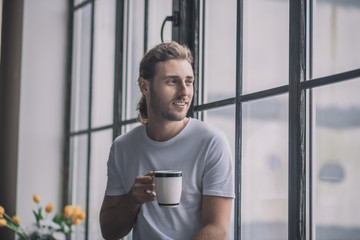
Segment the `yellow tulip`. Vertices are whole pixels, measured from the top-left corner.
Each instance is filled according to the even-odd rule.
[[[79,213],[80,213],[80,206],[77,205],[73,210],[74,210],[73,213],[73,218],[77,218]]]
[[[45,211],[48,213],[52,212],[53,208],[53,207],[52,203],[50,203],[46,206]]]
[[[3,215],[5,212],[4,208],[1,206],[0,207],[0,218],[3,218]]]
[[[0,219],[0,227],[3,227],[7,225],[7,221],[4,219]]]
[[[20,219],[18,216],[13,216],[12,219],[15,225],[20,225],[21,220]]]
[[[70,218],[72,216],[73,212],[73,207],[70,205],[66,205],[68,206],[65,206],[64,210],[64,214],[65,218]]]
[[[40,199],[38,195],[36,194],[34,194],[33,197],[34,202],[39,203],[40,203]]]
[[[82,221],[78,218],[73,218],[72,223],[73,225],[77,225]]]
[[[82,213],[79,213],[77,217],[81,220],[84,220],[86,218],[86,214],[84,212],[80,212]]]

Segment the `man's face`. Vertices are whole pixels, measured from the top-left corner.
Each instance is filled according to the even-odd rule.
[[[194,77],[192,68],[189,62],[185,60],[178,60],[174,59],[172,60],[168,60],[164,62],[159,62],[156,66],[156,74],[150,86],[150,107],[151,115],[170,121],[180,121],[185,118],[191,103],[193,95],[193,85]]]

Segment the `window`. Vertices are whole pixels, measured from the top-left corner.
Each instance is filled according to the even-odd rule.
[[[232,224],[229,239],[255,240],[260,239],[329,239],[329,235],[351,240],[360,234],[360,219],[359,194],[354,190],[360,181],[358,172],[360,168],[358,159],[360,138],[360,98],[357,92],[360,87],[360,32],[356,25],[360,20],[360,4],[355,1],[331,0],[250,0],[198,1],[180,0],[106,1],[102,0],[82,1],[76,0],[72,9],[72,56],[69,101],[67,152],[69,165],[67,201],[86,207],[88,217],[84,229],[77,229],[76,239],[99,239],[98,215],[106,183],[106,161],[111,142],[117,136],[136,127],[136,105],[140,97],[137,83],[138,65],[145,51],[161,41],[160,33],[162,21],[176,11],[187,11],[180,15],[180,26],[166,22],[163,34],[165,40],[171,39],[185,43],[191,48],[195,56],[196,94],[194,105],[189,114],[213,125],[225,132],[233,152],[235,181],[237,197],[234,201]]]
[[[105,1],[76,1],[72,9],[72,27],[71,80],[69,84],[69,105],[67,150],[69,167],[67,192],[65,197],[66,201],[80,206],[85,209],[88,217],[85,224],[76,229],[73,239],[92,239],[96,240],[101,237],[98,218],[106,184],[106,156],[111,145],[114,133],[117,129],[114,123],[114,99],[116,94],[114,88],[117,77],[116,67],[118,63],[115,58],[118,51],[116,43],[117,6],[115,0]]]

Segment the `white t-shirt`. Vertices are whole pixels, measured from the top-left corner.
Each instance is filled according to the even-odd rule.
[[[208,195],[234,198],[234,193],[231,158],[231,152],[224,134],[212,127],[196,119],[190,119],[185,128],[176,137],[164,142],[158,142],[151,139],[147,136],[145,125],[138,126],[129,132],[116,138],[111,148],[108,163],[108,180],[106,194],[111,196],[126,194],[132,187],[136,177],[146,175],[149,171],[160,170],[181,170],[183,177],[183,188],[179,208],[160,208],[156,201],[146,203],[142,205],[138,214],[136,225],[133,230],[133,239],[189,239],[202,228],[201,209],[202,195]]]

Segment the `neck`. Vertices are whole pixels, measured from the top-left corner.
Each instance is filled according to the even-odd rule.
[[[151,122],[150,118],[146,126],[147,135],[152,139],[156,141],[166,141],[171,139],[181,132],[185,127],[189,120],[189,118],[184,118],[183,120],[179,121],[164,121],[164,122],[152,120]]]

